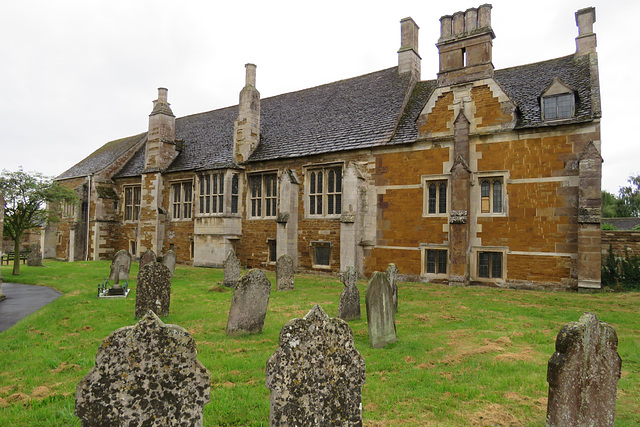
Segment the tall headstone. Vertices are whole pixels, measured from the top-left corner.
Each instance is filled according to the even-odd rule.
[[[365,363],[363,358],[354,346],[353,334],[347,323],[340,319],[330,319],[318,304],[304,318],[291,320],[281,330],[278,348],[268,361],[266,368],[266,387],[271,390],[270,403],[270,426],[362,426],[362,416],[361,393],[365,378]]]
[[[397,341],[395,321],[395,311],[393,307],[392,294],[392,290],[386,274],[379,272],[374,272],[368,284],[366,295],[366,306],[370,345],[374,348],[380,348]]]
[[[395,312],[397,312],[398,308],[398,288],[397,283],[398,279],[399,271],[394,263],[390,263],[386,271],[387,277],[389,281],[392,290],[392,294],[393,304]]]
[[[140,257],[139,266],[139,270],[142,270],[145,265],[146,267],[146,265],[157,261],[157,256],[153,250],[149,249]]]
[[[175,425],[202,426],[203,408],[210,398],[210,374],[197,358],[196,343],[189,333],[178,325],[165,325],[151,310],[136,325],[120,328],[108,336],[98,349],[95,366],[77,385],[75,413],[81,420],[83,426],[113,426],[136,425],[162,426]]]
[[[111,280],[117,284],[121,281],[127,281],[129,278],[131,263],[132,258],[128,251],[124,250],[121,250],[116,253],[112,262],[110,271],[109,280]]]
[[[584,313],[578,322],[570,322],[561,329],[556,340],[556,351],[548,362],[547,380],[549,387],[546,425],[550,427],[577,426],[614,426],[617,383],[621,374],[621,359],[617,351],[618,340],[616,332],[610,325],[599,321],[593,313]]]
[[[173,250],[170,250],[166,252],[162,258],[162,263],[168,268],[170,272],[172,277],[173,277],[175,270],[177,256]]]
[[[276,287],[277,291],[283,291],[294,290],[294,263],[292,257],[287,254],[284,254],[277,259],[276,266]]]
[[[241,264],[232,248],[228,254],[223,264],[223,286],[234,288],[240,279],[241,271]]]
[[[160,263],[154,262],[146,265],[138,274],[136,294],[135,313],[135,317],[141,317],[151,310],[159,316],[168,316],[170,305],[171,277],[169,269]]]
[[[263,327],[266,315],[271,288],[271,283],[268,279],[263,271],[258,269],[252,269],[245,275],[240,280],[235,286],[231,303],[226,330],[227,335],[253,334],[261,332]]]
[[[42,254],[40,244],[40,242],[36,242],[29,246],[30,251],[27,257],[27,266],[42,266]]]
[[[349,266],[345,272],[341,273],[341,278],[344,285],[345,286],[340,296],[338,307],[338,315],[337,317],[346,321],[351,320],[360,319],[361,315],[360,298],[360,294],[357,287],[358,273],[354,266]]]

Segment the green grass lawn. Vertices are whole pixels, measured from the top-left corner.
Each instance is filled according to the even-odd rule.
[[[547,394],[546,371],[548,358],[553,354],[555,336],[565,323],[578,320],[586,310],[617,329],[623,374],[618,384],[616,426],[640,425],[640,293],[605,293],[587,294],[523,291],[477,287],[452,287],[419,283],[399,283],[399,311],[396,318],[398,342],[381,349],[369,348],[364,299],[366,282],[359,282],[363,319],[349,322],[357,347],[366,361],[366,382],[363,389],[363,415],[366,426],[410,425],[457,426],[471,425],[544,426]],[[109,261],[64,263],[45,260],[45,267],[21,266],[21,276],[13,277],[8,266],[2,266],[4,281],[51,286],[64,294],[52,303],[0,334],[0,426],[56,426],[81,425],[74,413],[75,385],[91,370],[99,343],[117,328],[134,324],[135,286],[138,264],[132,265],[132,292],[126,300],[96,299],[98,282],[109,274]],[[297,275],[294,292],[276,292],[274,274],[267,274],[274,284],[262,335],[227,338],[225,328],[232,292],[217,285],[222,281],[222,270],[178,266],[172,283],[171,314],[162,321],[183,326],[197,341],[198,357],[211,374],[211,402],[204,408],[204,425],[229,426],[269,425],[269,390],[265,386],[265,362],[276,349],[281,328],[290,319],[303,316],[317,303],[334,318],[343,286],[336,277]]]

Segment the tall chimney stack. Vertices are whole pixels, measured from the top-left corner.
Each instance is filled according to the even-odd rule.
[[[418,34],[419,28],[413,19],[409,17],[401,20],[401,46],[398,52],[398,65],[400,74],[411,73],[412,81],[419,81],[421,77],[421,58],[418,52]]]
[[[234,145],[233,150],[234,160],[239,164],[246,162],[249,157],[258,146],[260,138],[260,95],[256,88],[256,65],[252,64],[246,64],[246,82],[244,87],[240,93],[238,116],[234,123]]]
[[[579,34],[576,38],[576,56],[579,56],[596,52],[596,44],[597,46],[596,36],[593,32],[593,25],[596,20],[595,9],[593,6],[588,8],[580,9],[575,13],[576,23],[579,30]]]
[[[175,117],[167,100],[168,89],[162,87],[158,89],[158,99],[153,102],[153,109],[149,117],[148,139],[146,148],[145,159],[145,168],[149,170],[152,169],[163,169],[170,165],[170,164],[177,155],[175,136]]]

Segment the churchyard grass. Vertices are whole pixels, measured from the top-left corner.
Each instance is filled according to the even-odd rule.
[[[546,372],[548,359],[554,352],[554,339],[562,326],[589,311],[617,329],[623,374],[618,384],[616,426],[640,425],[640,293],[607,293],[585,294],[512,290],[478,287],[456,287],[406,282],[399,283],[399,311],[396,317],[398,341],[382,349],[370,349],[364,305],[366,282],[358,282],[362,303],[362,319],[348,322],[354,333],[355,345],[365,359],[367,377],[363,392],[363,417],[366,426],[408,425],[423,426],[501,425],[544,426],[547,393]],[[102,340],[117,328],[134,324],[135,286],[138,264],[132,263],[130,283],[133,289],[127,300],[96,299],[98,282],[109,274],[109,261],[64,263],[45,260],[45,267],[22,267],[20,276],[12,277],[7,266],[1,267],[5,281],[52,286],[64,295],[0,335],[0,425],[23,426],[56,426],[81,425],[73,415],[75,386],[93,366],[96,352]],[[320,304],[330,317],[335,317],[343,285],[336,277],[296,275],[295,291],[275,292],[275,274],[267,273],[273,284],[265,325],[261,334],[228,338],[225,331],[232,291],[218,285],[222,280],[222,270],[178,266],[172,285],[170,314],[162,321],[179,325],[191,332],[197,343],[199,359],[211,373],[211,402],[204,408],[204,426],[268,426],[269,392],[264,385],[266,361],[276,349],[281,328],[290,319],[303,316],[316,304]]]

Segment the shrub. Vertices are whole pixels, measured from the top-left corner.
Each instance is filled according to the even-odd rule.
[[[636,255],[629,255],[629,251],[625,250],[624,258],[615,256],[611,244],[607,256],[603,261],[601,272],[601,277],[602,285],[617,291],[626,290],[640,290],[640,257]]]

